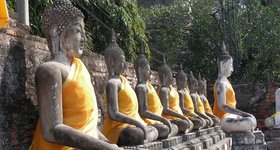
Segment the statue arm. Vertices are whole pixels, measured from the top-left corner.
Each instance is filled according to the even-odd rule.
[[[186,117],[183,115],[179,114],[171,109],[169,108],[169,104],[168,100],[169,102],[168,93],[171,91],[166,87],[164,87],[160,89],[160,94],[159,94],[161,102],[163,106],[163,113],[176,117],[180,118],[184,120],[186,120],[190,122],[190,120]]]
[[[221,82],[217,82],[216,90],[217,92],[217,96],[218,106],[222,111],[237,115],[245,117],[252,117],[252,115],[248,113],[242,111],[234,108],[226,104],[226,94],[227,86],[225,82],[223,81],[219,81]]]
[[[115,79],[110,79],[107,84],[106,89],[108,110],[110,118],[115,121],[120,122],[127,123],[133,125],[142,129],[145,135],[145,136],[146,141],[148,137],[148,133],[145,125],[138,121],[134,119],[119,112],[118,103],[118,92],[120,88],[121,84],[121,83],[119,80]]]
[[[198,111],[196,97],[195,95],[191,94],[191,96],[194,106],[194,110],[197,115],[204,119],[207,119],[211,121],[211,118],[208,116]]]
[[[178,91],[180,102],[180,107],[184,114],[188,114],[192,116],[192,117],[196,117],[194,118],[198,117],[198,115],[185,108],[184,101],[184,93],[182,91]]]
[[[136,89],[137,99],[138,97],[139,110],[140,114],[145,117],[151,119],[160,121],[167,125],[169,128],[171,133],[171,131],[172,125],[170,121],[167,119],[163,117],[157,115],[151,112],[147,109],[147,87],[144,87],[147,85],[137,85],[135,91]]]
[[[41,126],[42,133],[45,140],[50,142],[59,144],[78,148],[83,149],[116,149],[117,147],[107,143],[99,140],[71,127],[67,125],[63,124],[62,101],[62,80],[61,73],[60,69],[54,68],[53,69],[53,65],[45,65],[38,68],[36,72],[35,79],[37,95],[39,107],[39,111]]]

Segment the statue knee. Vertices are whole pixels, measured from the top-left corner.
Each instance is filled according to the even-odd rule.
[[[164,124],[156,124],[152,126],[155,127],[157,129],[158,133],[158,139],[166,139],[168,136],[170,132],[170,130],[168,126]]]
[[[143,144],[144,138],[144,133],[141,128],[135,127],[126,127],[128,128],[124,128],[121,132],[119,137],[118,144],[120,146],[127,146]]]
[[[202,127],[203,127],[203,121],[199,119],[191,119],[191,121],[192,121],[194,125],[193,129],[198,129]]]

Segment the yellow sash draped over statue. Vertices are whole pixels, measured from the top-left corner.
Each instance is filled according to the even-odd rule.
[[[147,99],[147,110],[159,116],[161,116],[162,115],[163,107],[159,98],[156,91],[153,86],[149,83],[147,82],[146,84],[148,88]],[[149,125],[158,124],[162,124],[162,122],[146,118],[142,116],[143,120]]]
[[[194,113],[194,105],[188,89],[186,88],[184,88],[184,93],[185,91],[184,98],[184,105],[186,109]],[[188,117],[193,118],[193,116],[189,114],[183,114]]]
[[[197,100],[196,98],[197,102],[197,106],[198,112],[205,114],[205,110],[204,105],[201,99],[200,100],[200,96],[196,93]]]
[[[122,87],[118,93],[118,104],[119,112],[136,120],[140,122],[145,125],[147,124],[143,121],[138,112],[138,103],[136,94],[130,85],[126,78],[121,75],[120,74],[120,79],[122,83]],[[122,129],[129,126],[134,126],[129,124],[121,122],[118,122],[111,119],[108,112],[107,112],[105,120],[103,125],[102,132],[111,143],[117,144],[118,142],[119,136]]]
[[[203,103],[204,105],[205,112],[212,114],[213,114],[213,112],[208,100],[207,99],[203,94],[202,96],[204,99]]]
[[[74,58],[72,62],[69,74],[67,78],[64,82],[62,86],[62,99],[63,119],[63,123],[78,130],[94,137],[99,138],[96,131],[97,127],[98,115],[98,111],[96,99],[94,90],[91,81],[90,75],[88,71],[80,59]],[[45,141],[43,137],[41,130],[41,124],[39,119],[37,124],[33,139],[32,145],[30,146],[29,150],[70,150],[75,149],[70,147],[55,144]]]
[[[182,111],[179,104],[179,95],[175,88],[171,87],[173,86],[171,84],[169,87],[170,90],[169,97],[168,101],[169,99],[169,108],[178,113],[182,115],[183,115]],[[168,119],[177,119],[177,120],[179,119],[180,121],[180,118],[172,116],[166,114],[162,114],[162,116]]]
[[[227,82],[229,86],[227,90],[226,91],[226,104],[231,107],[236,108],[236,104],[235,93],[232,87],[232,86],[228,80],[227,81]],[[222,119],[224,116],[228,114],[229,113],[222,111],[218,106],[217,93],[216,86],[216,82],[214,85],[214,105],[213,114],[219,118]]]
[[[6,2],[6,0],[0,0],[0,29],[6,27],[6,26],[9,22],[9,18]]]

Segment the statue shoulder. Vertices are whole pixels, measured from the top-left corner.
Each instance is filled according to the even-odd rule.
[[[137,84],[135,88],[136,91],[141,90],[146,91],[147,93],[148,89],[148,86],[146,84],[142,83],[138,84]]]
[[[62,64],[58,63],[59,62],[55,62],[49,61],[51,62],[46,62],[42,64],[36,69],[36,73],[35,75],[36,79],[41,78],[53,76],[57,76],[57,75],[61,76],[61,71],[63,68]]]
[[[110,78],[107,82],[106,86],[109,88],[116,87],[118,87],[119,90],[122,86],[122,83],[120,79],[118,78]]]
[[[229,85],[227,81],[222,79],[218,79],[216,82],[216,89],[218,90],[222,89],[226,89],[230,86]]]

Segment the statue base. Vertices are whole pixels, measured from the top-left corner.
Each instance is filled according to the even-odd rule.
[[[280,129],[276,129],[272,128],[273,129],[269,129],[266,133],[267,146],[269,150],[279,150],[280,146]]]
[[[226,136],[232,138],[232,150],[265,150],[267,149],[267,145],[264,139],[264,134],[259,130],[251,132],[238,132],[226,133]]]
[[[218,127],[211,127],[206,129],[202,129],[194,132],[183,134],[173,137],[159,141],[157,141],[145,144],[144,145],[128,146],[123,147],[123,149],[138,150],[165,150],[169,149],[184,150],[200,150],[204,149],[211,150],[222,150],[231,149],[232,143],[232,142],[231,138],[225,138],[225,134],[221,129],[221,128],[217,126]]]

